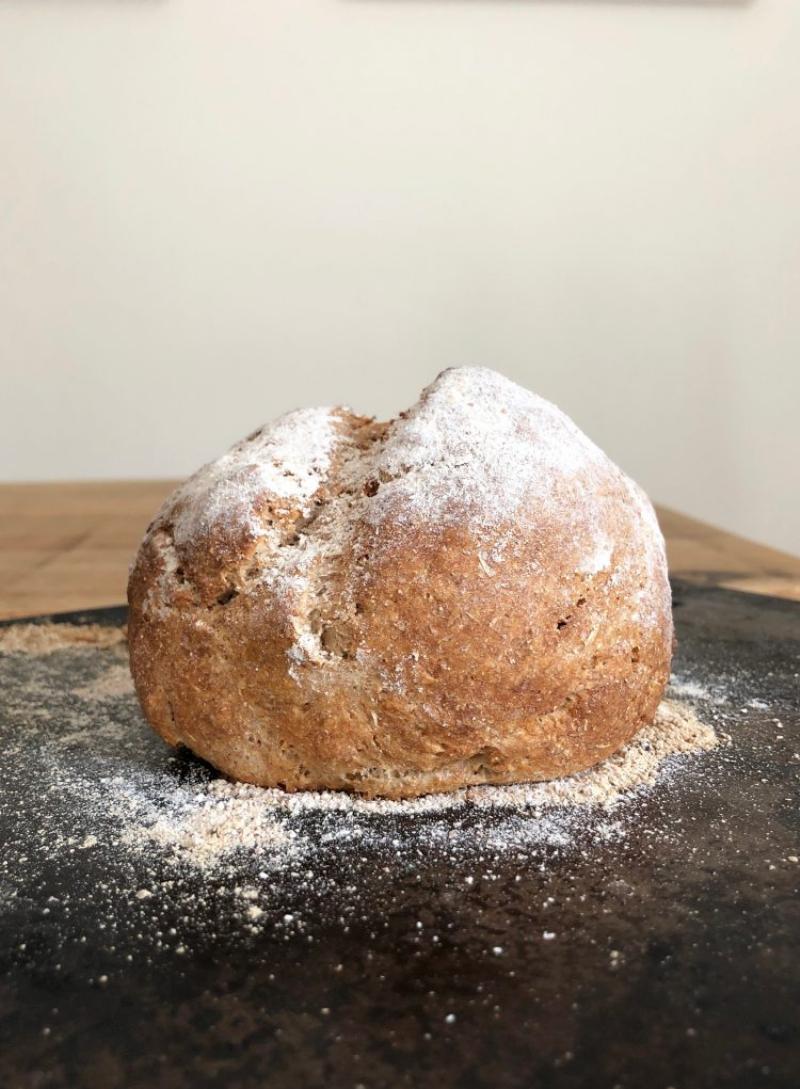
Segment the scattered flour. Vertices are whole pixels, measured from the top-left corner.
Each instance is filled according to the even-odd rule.
[[[287,413],[237,444],[218,460],[205,466],[182,485],[167,504],[174,505],[174,542],[179,547],[205,537],[223,524],[244,524],[256,537],[267,532],[258,517],[259,500],[266,493],[306,511],[311,497],[318,490],[330,467],[332,451],[337,440],[334,409],[312,408]]]
[[[571,490],[558,487],[558,482],[600,475],[622,476],[606,456],[558,407],[489,369],[464,367],[445,371],[423,393],[418,403],[388,429],[386,441],[377,453],[372,475],[379,480],[382,474],[390,478],[376,494],[369,508],[369,519],[381,523],[388,513],[417,522],[462,522],[465,516],[474,528],[492,528],[514,521],[523,504],[541,518],[542,506],[572,501]]]
[[[368,800],[338,791],[287,793],[279,789],[265,789],[220,778],[177,784],[170,778],[156,776],[149,780],[116,777],[106,782],[106,811],[118,819],[122,831],[119,842],[140,853],[165,848],[177,862],[208,870],[224,863],[233,852],[252,852],[278,865],[313,847],[314,838],[297,818],[312,814],[332,816],[331,839],[369,838],[369,820],[390,817],[441,818],[438,823],[427,821],[419,828],[429,846],[448,844],[452,836],[451,820],[472,810],[497,810],[508,814],[507,846],[518,846],[521,840],[566,844],[570,837],[553,823],[553,812],[593,809],[601,813],[616,809],[624,800],[656,782],[669,758],[710,750],[718,743],[714,731],[699,721],[690,706],[664,700],[652,725],[642,730],[629,745],[602,764],[574,776],[543,783],[472,787],[464,790],[400,801],[382,799]],[[504,846],[503,824],[493,830],[492,849]],[[518,817],[528,817],[522,838]],[[602,814],[596,818],[598,828],[604,825]]]
[[[39,632],[27,651],[0,654],[0,693],[4,762],[0,767],[0,819],[10,838],[0,858],[0,911],[11,910],[38,874],[65,874],[60,905],[66,934],[70,907],[86,896],[96,900],[110,942],[117,926],[153,955],[161,948],[183,957],[196,937],[198,912],[210,934],[216,925],[233,926],[244,936],[275,927],[288,935],[304,933],[296,904],[336,895],[339,911],[364,912],[358,886],[347,881],[354,858],[380,868],[387,879],[417,880],[433,860],[445,872],[491,874],[504,858],[514,867],[555,870],[562,858],[593,853],[625,839],[640,819],[637,802],[656,782],[667,783],[686,766],[681,758],[714,748],[717,736],[684,701],[664,700],[654,722],[613,758],[579,775],[547,783],[473,788],[406,801],[367,800],[339,792],[289,794],[227,781],[185,753],[172,754],[144,722],[122,660],[122,631],[106,628],[91,647],[60,630],[61,647],[53,651],[55,633]],[[56,911],[42,885],[42,912]],[[19,792],[17,782],[36,783],[36,790]],[[130,911],[140,920],[135,934],[129,930]],[[92,873],[91,886],[81,885],[83,873]],[[81,680],[64,686],[64,676]]]
[[[706,699],[710,698],[710,693],[706,687],[695,680],[674,678],[670,680],[669,691],[675,696],[679,698],[694,699]]]
[[[177,548],[194,544],[216,530],[243,527],[255,535],[270,535],[260,516],[265,495],[306,516],[312,499],[335,467],[345,490],[353,484],[352,498],[364,499],[364,482],[375,482],[365,493],[374,501],[364,505],[373,523],[399,511],[423,523],[469,520],[476,527],[507,525],[524,502],[528,511],[544,503],[572,502],[572,495],[553,488],[553,481],[596,472],[622,479],[622,474],[558,407],[486,367],[465,367],[446,370],[426,389],[413,407],[381,429],[380,441],[355,451],[349,447],[347,422],[356,419],[348,408],[311,408],[288,413],[263,427],[193,475],[165,504]]]
[[[134,690],[133,682],[128,664],[118,664],[110,667],[90,683],[73,689],[74,694],[89,702],[133,694]]]
[[[0,652],[10,654],[45,655],[68,648],[100,649],[123,644],[126,637],[124,628],[108,627],[95,624],[80,625],[69,623],[21,623],[0,628]]]
[[[136,851],[166,850],[177,860],[201,869],[211,868],[237,850],[285,859],[292,853],[296,834],[275,820],[274,809],[259,796],[258,788],[251,788],[252,794],[236,791],[236,785],[216,780],[209,783],[190,787],[173,787],[174,795],[170,800],[159,794],[137,794],[129,782],[115,783],[114,795],[109,801],[109,811],[119,817],[121,828],[120,843]]]
[[[618,810],[624,801],[652,785],[673,765],[672,758],[710,750],[718,743],[713,729],[699,721],[691,705],[674,698],[661,702],[654,722],[609,760],[573,776],[548,782],[476,787],[403,801],[365,799],[341,792],[282,792],[211,777],[202,765],[190,765],[188,774],[178,777],[170,767],[183,758],[172,757],[143,721],[137,706],[127,665],[120,662],[116,649],[125,637],[121,629],[95,628],[86,639],[86,629],[61,624],[17,626],[20,636],[3,650],[27,655],[31,669],[27,685],[9,705],[23,732],[6,750],[19,756],[35,738],[39,772],[49,794],[77,805],[89,824],[81,845],[105,844],[138,854],[160,853],[164,860],[206,871],[227,863],[237,852],[254,854],[277,867],[314,848],[316,831],[310,831],[305,816],[324,817],[326,843],[370,839],[372,823],[379,839],[385,835],[386,818],[419,818],[419,828],[405,821],[406,836],[424,837],[427,848],[451,844],[454,825],[466,814],[494,811],[501,817],[492,834],[492,849],[502,848],[505,830],[509,844],[569,841],[577,812],[587,827],[610,828],[601,814]],[[54,710],[46,654],[85,655],[89,645],[95,654],[94,676],[63,695]],[[50,840],[53,851],[70,840],[56,835]],[[462,846],[468,847],[467,837],[458,834]],[[694,692],[689,681],[682,688]]]
[[[216,555],[228,591],[274,601],[293,638],[287,648],[287,671],[302,684],[302,663],[334,664],[340,674],[345,669],[339,656],[325,645],[316,618],[325,614],[329,592],[336,595],[337,615],[352,613],[365,569],[350,560],[342,575],[342,561],[356,545],[376,560],[407,532],[417,537],[455,527],[468,533],[474,543],[475,568],[502,587],[524,564],[533,587],[542,574],[534,543],[558,539],[566,571],[573,570],[591,600],[615,598],[614,609],[619,613],[619,587],[624,588],[632,627],[664,624],[669,599],[664,542],[651,503],[640,489],[556,406],[487,367],[460,367],[442,372],[412,407],[387,423],[375,423],[344,408],[307,409],[287,414],[251,435],[195,474],[168,499],[151,528],[144,549],[147,591],[142,611],[153,620],[168,615],[174,599],[185,603],[195,584],[195,563]],[[148,565],[155,553],[157,575]],[[356,674],[365,664],[356,658]]]

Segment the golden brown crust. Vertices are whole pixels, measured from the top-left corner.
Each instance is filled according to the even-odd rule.
[[[390,424],[376,424],[340,409],[273,426],[288,428],[274,442],[269,431],[197,475],[166,504],[142,543],[129,583],[131,669],[146,717],[166,741],[187,746],[234,779],[293,790],[335,788],[397,798],[481,783],[547,779],[577,771],[607,757],[652,719],[669,675],[673,624],[663,547],[647,498],[556,410],[488,371],[454,371],[441,376],[414,410]],[[508,429],[503,447],[474,450],[487,426]],[[486,468],[483,462],[500,450],[524,463]],[[473,411],[482,417],[468,443],[457,433]],[[470,407],[490,390],[498,406]],[[511,430],[493,412],[519,417]],[[290,437],[305,426],[309,432],[299,444]],[[270,461],[264,473],[248,467]]]

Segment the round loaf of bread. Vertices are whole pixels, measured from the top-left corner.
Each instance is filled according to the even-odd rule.
[[[653,717],[669,675],[673,634],[664,545],[651,504],[643,493],[559,409],[489,369],[462,368],[444,371],[411,409],[385,424],[336,407],[292,412],[255,432],[177,489],[148,528],[129,582],[131,668],[143,710],[155,730],[171,745],[184,745],[234,779],[291,790],[328,788],[398,798],[478,784],[550,779],[585,768],[612,754]]]

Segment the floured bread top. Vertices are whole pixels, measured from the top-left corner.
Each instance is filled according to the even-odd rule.
[[[337,410],[330,408],[311,408],[290,412],[261,428],[218,459],[200,469],[168,501],[167,506],[175,508],[174,539],[177,547],[191,544],[199,537],[220,528],[245,529],[256,535],[268,532],[257,516],[265,497],[271,497],[306,514],[312,498],[322,485],[330,469],[333,449],[342,440],[336,429]]]
[[[417,404],[388,423],[379,423],[342,408],[305,409],[288,413],[248,437],[194,475],[168,500],[149,532],[161,555],[163,599],[176,574],[203,578],[213,566],[218,592],[239,588],[248,571],[286,600],[290,613],[301,611],[311,581],[323,579],[359,527],[381,545],[382,526],[390,526],[394,537],[406,530],[429,533],[452,525],[467,530],[475,542],[477,562],[490,577],[516,536],[558,533],[564,553],[576,572],[589,576],[613,569],[617,542],[611,532],[622,495],[635,524],[644,566],[663,566],[663,542],[648,498],[556,406],[485,367],[447,369],[423,392]]]
[[[355,491],[359,482],[370,500],[368,518],[377,523],[390,513],[397,519],[434,523],[466,521],[477,528],[497,526],[517,516],[534,520],[541,505],[559,501],[558,482],[612,472],[623,480],[623,473],[554,405],[488,368],[447,369],[425,390],[416,405],[387,424],[375,424],[343,408],[312,408],[290,412],[254,433],[190,478],[168,502],[174,521],[174,542],[179,548],[217,530],[246,531],[256,536],[269,536],[270,526],[260,517],[267,499],[278,509],[307,518],[316,496],[336,472],[339,486]],[[633,485],[630,498],[647,514],[649,508]],[[358,442],[365,429],[375,429],[368,443]],[[609,546],[599,542],[598,556],[607,554]]]

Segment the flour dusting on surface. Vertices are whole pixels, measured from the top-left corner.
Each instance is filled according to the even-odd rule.
[[[127,663],[112,665],[89,684],[82,685],[74,689],[74,694],[88,701],[104,700],[133,694],[134,687],[129,667]]]
[[[117,646],[125,642],[125,630],[93,624],[53,623],[16,623],[0,629],[0,653],[10,654],[45,655],[69,648],[83,648],[87,650]]]
[[[508,811],[510,826],[515,816],[537,814],[543,817],[540,830],[547,839],[554,826],[546,811],[591,807],[610,812],[624,801],[626,796],[652,785],[664,770],[663,763],[671,757],[708,751],[718,743],[713,729],[700,722],[690,707],[671,701],[660,705],[655,721],[619,753],[588,771],[549,782],[477,787],[401,801],[381,799],[367,800],[339,791],[289,793],[216,779],[183,787],[168,800],[159,795],[149,800],[120,780],[115,782],[116,806],[123,819],[136,814],[135,823],[125,831],[124,843],[144,851],[153,846],[172,848],[186,863],[206,867],[224,862],[225,856],[236,850],[287,850],[292,854],[306,847],[295,832],[284,829],[279,820],[311,813],[337,815],[340,836],[346,835],[349,818],[407,817],[457,814],[472,808]],[[532,841],[539,833],[532,824],[526,829]],[[519,843],[519,826],[512,828],[512,842]],[[495,846],[502,844],[502,834],[495,835]],[[442,825],[441,834],[450,835],[452,830]]]
[[[661,705],[656,720],[624,749],[594,769],[555,782],[479,787],[406,801],[366,800],[340,792],[290,794],[227,781],[185,751],[171,752],[146,724],[124,677],[122,633],[103,640],[108,646],[63,646],[57,651],[0,654],[4,734],[4,775],[38,785],[20,804],[17,791],[0,792],[0,814],[6,828],[20,827],[0,861],[0,910],[14,910],[16,892],[37,872],[80,873],[76,859],[91,859],[105,876],[96,888],[68,892],[58,910],[68,912],[71,898],[89,895],[102,903],[111,938],[119,904],[142,918],[136,940],[151,951],[164,948],[185,956],[196,930],[192,919],[200,911],[205,928],[217,921],[246,935],[269,929],[302,935],[302,916],[282,905],[337,896],[338,911],[357,915],[366,909],[357,885],[348,884],[349,867],[372,861],[389,880],[417,881],[431,864],[463,874],[490,875],[497,866],[558,872],[559,866],[625,845],[631,835],[680,836],[680,824],[672,822],[669,791],[702,778],[710,753],[726,733],[705,724],[685,700],[672,698]],[[165,932],[162,920],[166,908],[184,920]],[[641,825],[643,811],[655,805],[657,826]],[[31,646],[68,636],[44,631]],[[727,709],[713,701],[715,721],[726,723]],[[693,684],[692,677],[678,675],[675,686]]]
[[[19,747],[36,737],[40,776],[50,796],[79,802],[93,837],[120,852],[157,853],[177,864],[203,869],[224,865],[236,852],[254,852],[275,867],[313,848],[302,819],[310,814],[327,820],[332,840],[370,839],[370,821],[377,821],[375,835],[384,835],[379,823],[389,817],[421,820],[411,839],[423,836],[426,849],[450,849],[454,836],[453,821],[468,813],[497,812],[501,823],[494,831],[493,847],[502,846],[504,821],[510,844],[518,844],[523,827],[528,842],[551,841],[558,824],[558,841],[565,846],[571,838],[557,814],[570,814],[570,827],[578,813],[586,827],[603,825],[604,816],[656,782],[674,757],[707,751],[718,743],[713,729],[700,721],[690,705],[675,700],[663,701],[652,725],[643,729],[623,750],[597,766],[573,776],[548,782],[474,787],[402,801],[368,800],[343,792],[287,792],[230,782],[214,775],[190,758],[174,757],[149,730],[138,709],[126,665],[118,661],[111,637],[94,653],[93,676],[63,695],[57,712],[40,699],[47,690],[48,661],[30,653],[31,681],[16,708],[24,734],[16,736]],[[89,661],[81,648],[77,653],[84,669]],[[186,768],[177,778],[174,767]]]

